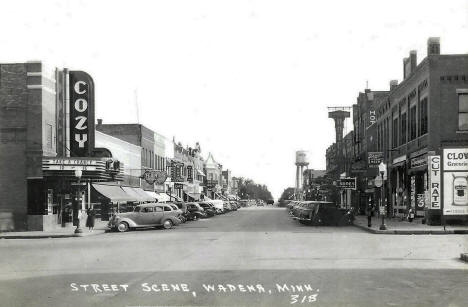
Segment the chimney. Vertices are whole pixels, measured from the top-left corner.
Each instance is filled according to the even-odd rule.
[[[405,79],[409,76],[410,72],[409,67],[409,58],[404,58],[403,61],[403,79]]]
[[[403,69],[404,74],[404,78],[402,79],[405,79],[411,75],[414,71],[417,65],[417,54],[416,50],[412,50],[410,51],[410,55],[408,58],[404,58],[403,61],[404,71]]]
[[[409,59],[410,59],[411,70],[410,74],[414,72],[417,66],[417,51],[415,50],[411,50]]]
[[[427,54],[428,56],[433,55],[440,55],[440,38],[438,37],[430,37],[427,42]]]
[[[398,85],[398,80],[391,80],[390,83],[390,91],[394,90]]]

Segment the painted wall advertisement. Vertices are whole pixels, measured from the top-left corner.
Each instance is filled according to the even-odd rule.
[[[429,187],[428,204],[428,209],[437,210],[441,208],[441,173],[440,155],[430,156],[428,158]]]
[[[468,215],[468,148],[445,148],[443,152],[443,215]]]

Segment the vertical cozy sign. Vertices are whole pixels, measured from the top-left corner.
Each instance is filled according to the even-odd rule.
[[[87,157],[92,156],[92,152],[94,148],[95,133],[94,120],[94,82],[90,75],[82,71],[69,71],[69,104],[70,116],[69,120],[70,124],[70,157]]]

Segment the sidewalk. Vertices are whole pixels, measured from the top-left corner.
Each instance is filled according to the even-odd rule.
[[[375,234],[446,234],[468,234],[468,226],[458,225],[446,225],[445,231],[443,226],[431,226],[426,224],[422,224],[422,219],[420,218],[416,219],[411,223],[405,220],[402,221],[400,218],[393,218],[389,219],[385,218],[385,225],[387,226],[387,230],[380,230],[379,228],[381,224],[381,219],[376,216],[372,217],[372,225],[369,229],[367,225],[367,216],[361,215],[355,217],[354,226]]]
[[[107,229],[107,221],[100,221],[96,220],[94,229],[91,233],[86,226],[82,225],[81,228],[84,232],[77,234],[74,233],[76,227],[67,227],[56,229],[49,231],[35,231],[13,232],[0,232],[0,239],[31,239],[54,238],[84,237],[97,235],[105,233]]]

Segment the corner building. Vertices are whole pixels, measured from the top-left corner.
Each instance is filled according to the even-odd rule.
[[[415,51],[411,52],[409,57],[404,59],[403,64],[404,79],[400,84],[391,89],[387,100],[381,101],[377,107],[377,150],[383,152],[388,169],[388,178],[385,189],[385,195],[389,205],[387,209],[389,215],[400,215],[412,208],[419,217],[426,216],[429,223],[436,224],[441,222],[441,208],[427,208],[429,188],[428,173],[428,156],[443,154],[443,149],[449,148],[466,149],[468,145],[468,54],[462,54],[444,55],[440,54],[440,43],[438,38],[429,38],[427,48],[427,57],[417,64],[417,56]],[[466,216],[451,216],[455,219],[466,219]]]

